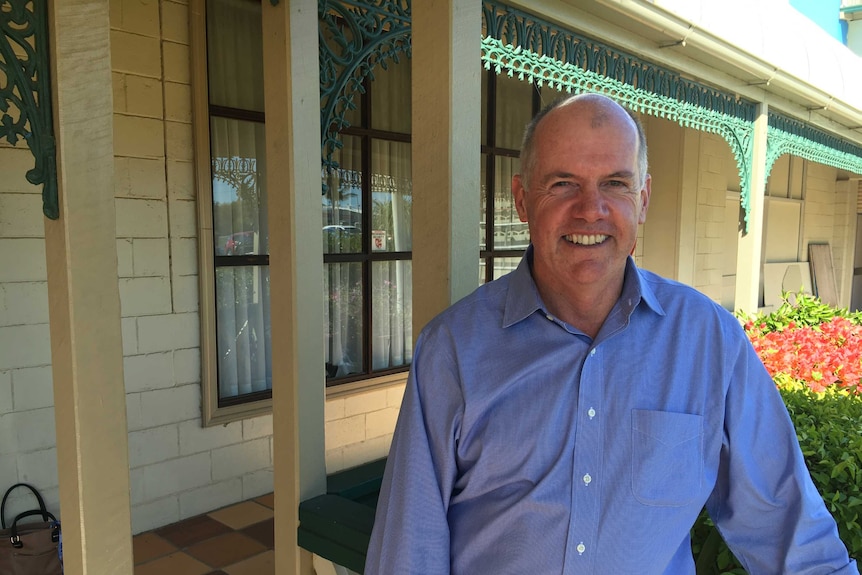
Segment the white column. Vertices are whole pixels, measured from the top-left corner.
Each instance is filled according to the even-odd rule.
[[[52,71],[58,164],[60,220],[45,220],[51,342],[60,501],[66,575],[101,574],[132,575],[128,444],[117,267],[116,230],[113,173],[113,114],[108,0],[68,0],[48,3],[52,30]]]
[[[316,0],[281,0],[274,5],[268,0],[263,2],[263,31],[268,209],[270,237],[270,259],[273,395],[273,435],[275,502],[275,573],[312,574],[311,554],[297,547],[298,508],[300,501],[325,492],[325,486],[323,313],[322,276],[320,106],[318,36],[318,6]]]
[[[766,153],[768,118],[768,104],[762,103],[757,106],[757,116],[754,127],[753,144],[753,155],[748,188],[749,198],[748,232],[740,235],[738,247],[737,271],[734,308],[756,313],[758,308],[764,221],[764,210],[766,175]]]
[[[432,317],[477,287],[479,270],[481,85],[481,3],[473,0],[422,0],[412,2],[412,158],[413,180],[413,313],[414,337]]]

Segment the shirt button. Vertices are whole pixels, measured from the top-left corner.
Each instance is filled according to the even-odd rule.
[[[552,315],[548,314],[547,313],[546,318],[550,321],[554,321],[554,317]]]
[[[596,411],[591,407],[587,412],[590,419],[594,418],[596,414]]]
[[[579,554],[580,555],[581,555],[585,552],[586,548],[584,544],[582,542],[578,544],[577,548],[576,548]]]
[[[589,485],[591,483],[592,479],[590,474],[585,474],[583,477],[583,481],[585,485]]]
[[[595,348],[591,350],[589,354],[591,357],[595,355],[596,351],[596,349]]]

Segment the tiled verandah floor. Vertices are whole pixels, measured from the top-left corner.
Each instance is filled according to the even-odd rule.
[[[134,575],[274,575],[273,495],[269,494],[133,536]]]

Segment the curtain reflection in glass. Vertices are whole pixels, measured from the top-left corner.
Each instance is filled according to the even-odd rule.
[[[362,186],[361,141],[358,137],[342,136],[343,148],[333,153],[333,159],[339,163],[339,169],[323,174],[324,193],[322,197],[323,248],[325,254],[348,253],[360,253],[362,249]]]
[[[411,224],[412,202],[411,159],[410,144],[374,139],[372,143],[372,251],[412,251],[412,231]]]
[[[372,353],[372,369],[377,370],[408,365],[412,359],[412,266],[410,261],[391,261],[389,262],[374,262],[372,268],[372,314],[373,330]]]
[[[269,267],[253,266],[219,267],[216,271],[216,285],[218,340],[219,398],[228,397],[271,389],[271,345]]]
[[[529,243],[529,236],[528,223],[520,221],[512,194],[511,187],[512,176],[519,171],[519,159],[499,156],[495,159],[495,163],[494,232],[494,249],[526,249]]]
[[[213,230],[216,255],[268,254],[267,198],[264,179],[265,167],[265,133],[263,124],[223,118],[213,117],[211,121],[211,140],[213,191]]]
[[[336,263],[324,265],[324,291],[326,298],[324,309],[326,376],[330,378],[347,376],[351,374],[364,372],[362,348],[362,335],[363,328],[362,305],[363,300],[362,285],[362,269],[360,263]]]

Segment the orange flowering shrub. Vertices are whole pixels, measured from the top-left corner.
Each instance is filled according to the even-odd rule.
[[[812,391],[821,392],[833,386],[857,395],[862,395],[862,327],[846,317],[836,316],[816,326],[798,325],[792,320],[782,329],[770,330],[768,324],[755,318],[747,320],[743,326],[755,349],[770,374],[779,385],[788,379],[805,383]]]

